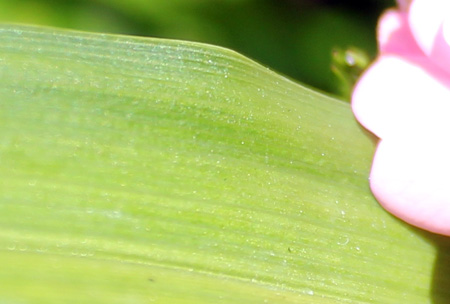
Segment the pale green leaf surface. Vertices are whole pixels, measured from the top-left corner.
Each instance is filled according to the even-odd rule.
[[[449,298],[449,240],[412,229],[386,213],[370,195],[367,178],[375,142],[355,123],[348,104],[321,95],[292,82],[234,52],[217,47],[187,42],[82,33],[42,28],[3,25],[0,31],[0,303],[222,303],[445,303]]]

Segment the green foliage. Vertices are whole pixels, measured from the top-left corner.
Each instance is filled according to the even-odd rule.
[[[344,50],[337,48],[334,49],[332,55],[332,61],[331,70],[336,76],[339,80],[340,84],[340,95],[349,100],[350,100],[352,90],[357,80],[365,69],[367,68],[370,62],[370,59],[366,52],[357,48],[354,47]]]
[[[319,1],[307,0],[296,1],[280,0],[214,0],[210,1],[190,0],[127,0],[70,0],[0,0],[0,21],[46,25],[97,32],[126,34],[197,41],[226,47],[240,52],[290,77],[329,92],[340,93],[340,85],[330,70],[332,49],[336,47],[344,49],[353,46],[366,50],[371,56],[375,54],[375,38],[374,31],[378,14],[388,5],[394,5],[393,1],[364,1],[364,5],[352,10],[341,5],[325,5]]]
[[[7,303],[223,303],[444,303],[449,296],[449,240],[417,231],[388,215],[371,196],[366,182],[374,146],[373,141],[356,123],[347,104],[302,87],[240,55],[227,49],[188,42],[91,34],[32,27],[4,26],[0,28],[0,211],[0,302]]]

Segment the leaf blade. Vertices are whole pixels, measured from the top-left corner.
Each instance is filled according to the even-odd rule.
[[[2,103],[0,110],[1,134],[1,214],[3,258],[14,252],[25,261],[21,252],[35,255],[36,260],[52,261],[54,254],[60,259],[72,258],[79,268],[86,262],[86,273],[93,273],[91,261],[126,263],[134,270],[137,264],[153,269],[176,269],[183,278],[193,269],[198,282],[215,281],[208,286],[220,295],[229,297],[228,290],[221,289],[222,277],[246,281],[248,292],[236,292],[236,301],[243,301],[259,283],[269,288],[260,295],[306,298],[310,303],[359,302],[390,303],[428,301],[436,249],[428,240],[386,214],[372,198],[367,187],[367,176],[374,144],[355,123],[348,105],[299,86],[234,52],[217,47],[185,42],[91,34],[30,27],[4,26],[0,31],[2,37],[0,74],[3,82],[0,88]],[[198,301],[211,302],[210,294],[201,292],[201,285],[197,285]],[[98,292],[116,292],[115,286],[106,285],[104,276]],[[170,279],[165,287],[170,290],[176,275],[161,274]],[[80,283],[89,281],[81,272],[74,276]],[[18,278],[15,287],[19,288],[25,282]],[[229,288],[240,288],[233,280]],[[143,295],[151,292],[142,286]],[[184,302],[181,296],[173,301]]]

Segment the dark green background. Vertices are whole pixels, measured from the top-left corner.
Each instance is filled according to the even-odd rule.
[[[63,0],[0,0],[0,21],[46,25],[90,31],[127,34],[168,38],[205,42],[233,49],[268,66],[277,71],[311,86],[336,94],[338,82],[330,70],[331,52],[333,47],[345,48],[351,46],[356,46],[365,50],[372,56],[376,54],[375,27],[378,16],[387,7],[395,5],[394,0],[338,1],[299,0]]]

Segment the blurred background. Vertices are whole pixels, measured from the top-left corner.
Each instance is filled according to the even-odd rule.
[[[88,31],[114,33],[188,40],[209,43],[233,49],[295,80],[327,92],[345,97],[340,88],[339,80],[331,70],[333,48],[344,50],[350,47],[356,47],[364,51],[372,58],[376,55],[375,28],[378,16],[385,8],[396,5],[394,0],[367,0],[351,1],[315,0],[0,0],[0,22],[36,24]]]

